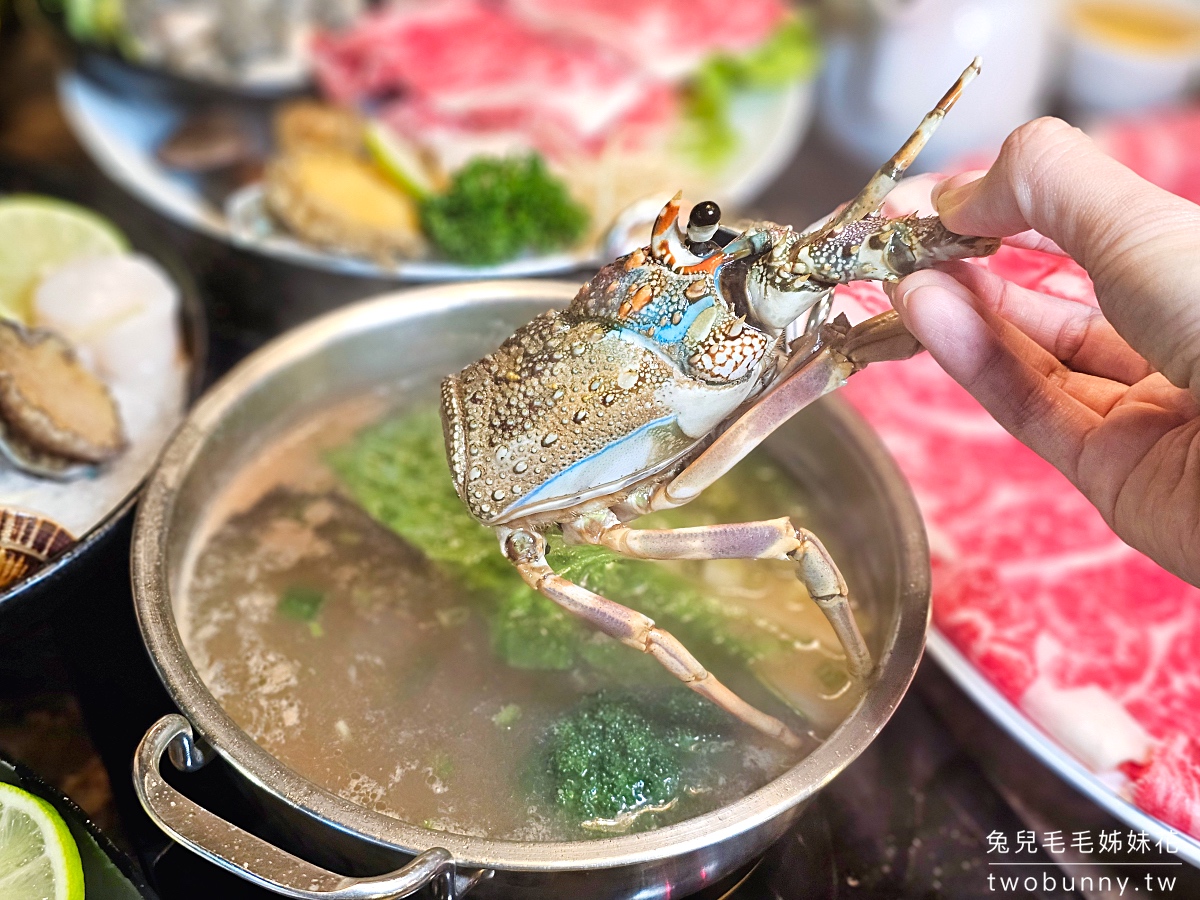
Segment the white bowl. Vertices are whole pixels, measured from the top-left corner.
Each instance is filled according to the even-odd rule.
[[[1200,15],[1196,5],[1175,0],[1152,0],[1136,4],[1149,11],[1160,10],[1165,14],[1178,16],[1182,22],[1193,20],[1193,39],[1189,41],[1182,38],[1176,46],[1155,47],[1132,38],[1125,40],[1095,31],[1079,18],[1077,12],[1066,17],[1066,48],[1063,84],[1064,99],[1075,113],[1083,115],[1128,111],[1177,103],[1184,98],[1200,66]]]

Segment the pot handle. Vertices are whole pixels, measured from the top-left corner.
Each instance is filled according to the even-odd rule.
[[[493,873],[485,869],[468,876],[458,875],[452,854],[442,847],[423,852],[402,869],[380,876],[364,878],[341,876],[304,861],[227,822],[192,801],[164,781],[158,768],[163,754],[171,748],[173,760],[195,760],[195,741],[190,723],[181,715],[169,714],[151,726],[137,748],[133,766],[134,787],[142,807],[159,828],[181,845],[240,877],[283,896],[303,900],[395,900],[409,896],[430,884],[439,900],[456,900]]]

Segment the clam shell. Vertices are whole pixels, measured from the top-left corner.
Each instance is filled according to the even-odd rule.
[[[204,173],[226,169],[255,159],[258,155],[256,143],[246,124],[239,115],[221,107],[202,111],[190,117],[157,148],[156,155],[164,165],[182,171]]]
[[[49,519],[38,514],[0,507],[0,591],[33,573],[49,560],[68,549],[76,540],[68,531]]]
[[[33,477],[59,481],[66,481],[93,476],[97,470],[96,466],[85,463],[81,463],[46,453],[30,444],[6,425],[0,415],[0,458],[16,469]]]
[[[123,451],[126,443],[118,410],[106,386],[79,362],[68,342],[52,332],[27,329],[12,321],[0,321],[0,416],[2,428],[0,452],[20,468],[37,475],[60,477],[80,464],[101,464]]]

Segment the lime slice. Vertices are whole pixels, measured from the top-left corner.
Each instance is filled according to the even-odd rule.
[[[107,219],[77,205],[51,198],[29,195],[15,195],[0,200],[0,317],[13,318],[28,324],[31,314],[32,294],[40,280],[55,268],[75,258],[119,254],[129,247],[125,238]]]
[[[83,900],[85,893],[84,877],[79,852],[65,822],[49,803],[27,792],[6,783],[0,783],[0,896],[7,900]]]
[[[379,122],[370,122],[365,131],[365,144],[372,159],[392,181],[408,194],[418,200],[425,198],[438,191],[428,168],[412,145],[397,136],[390,128]]]

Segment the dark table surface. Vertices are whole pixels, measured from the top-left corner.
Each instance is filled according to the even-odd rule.
[[[1200,874],[1189,867],[1151,868],[1142,864],[1171,860],[1156,854],[1085,854],[1069,849],[1073,833],[1129,832],[1056,778],[979,712],[929,658],[922,664],[913,689],[878,739],[810,805],[797,826],[752,869],[705,893],[712,898],[969,898],[1001,895],[1055,898],[1096,898],[1162,895],[1200,897]],[[138,640],[124,568],[118,563],[95,575],[88,604],[51,618],[13,642],[0,633],[0,750],[29,764],[78,802],[149,870],[164,899],[267,897],[164,840],[137,807],[130,788],[129,768],[133,745],[154,717],[170,708]],[[163,235],[193,269],[209,302],[210,380],[271,335],[327,308],[395,286],[382,282],[348,279],[265,261],[179,228],[138,205],[98,173],[71,138],[54,103],[50,78],[62,55],[43,36],[0,32],[0,165],[62,179],[83,201],[116,210]],[[800,225],[813,220],[853,193],[867,176],[815,133],[749,214]],[[219,770],[195,778],[188,789],[236,820],[239,813]],[[1066,848],[1052,853],[1040,846],[1017,856],[1018,833],[1032,831],[1052,851],[1048,833],[1064,835]],[[1171,890],[1144,879],[1166,872],[1177,879]],[[1080,889],[1104,876],[1112,878],[1113,890]],[[1004,835],[1010,854],[995,853],[996,835]],[[996,866],[1017,861],[1027,864],[1020,868]]]

